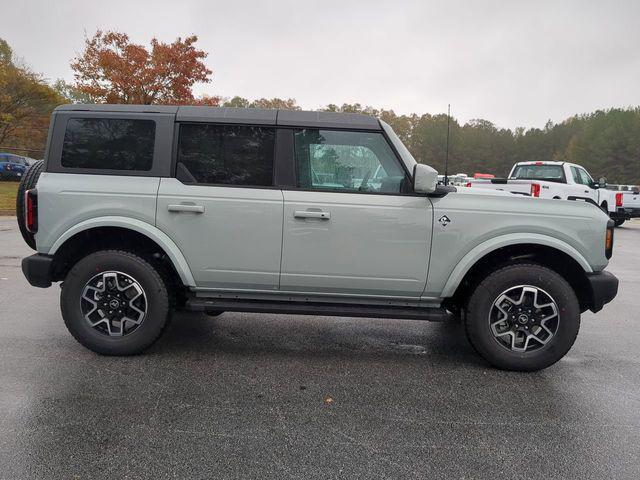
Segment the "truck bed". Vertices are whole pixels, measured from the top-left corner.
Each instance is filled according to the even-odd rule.
[[[502,178],[497,178],[493,179],[481,179],[470,182],[470,186],[476,188],[499,190],[515,194],[530,196],[531,194],[531,184],[534,182],[530,180],[522,180]],[[541,183],[540,181],[535,183]]]

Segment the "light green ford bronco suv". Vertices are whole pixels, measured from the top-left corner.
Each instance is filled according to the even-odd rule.
[[[140,353],[161,335],[174,308],[217,313],[237,311],[437,320],[461,318],[471,345],[494,367],[516,370],[537,370],[553,364],[567,353],[578,334],[581,311],[598,311],[617,294],[618,279],[604,271],[613,249],[613,227],[606,214],[592,204],[539,199],[481,190],[438,186],[436,171],[416,161],[387,124],[367,115],[292,111],[189,107],[111,105],[70,105],[57,108],[52,116],[45,160],[29,169],[22,182],[17,202],[20,228],[25,239],[38,253],[23,260],[23,272],[32,285],[44,288],[61,281],[61,311],[68,329],[81,344],[101,354],[124,355]]]

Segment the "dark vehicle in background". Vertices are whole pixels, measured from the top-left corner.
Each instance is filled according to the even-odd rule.
[[[8,153],[0,153],[0,180],[11,180],[20,181],[26,171],[36,160],[31,158]]]

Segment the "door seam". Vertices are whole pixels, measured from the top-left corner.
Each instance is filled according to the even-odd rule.
[[[280,290],[281,286],[282,268],[283,257],[284,241],[284,226],[285,220],[284,216],[285,210],[285,203],[284,194],[283,190],[280,190],[282,197],[282,211],[281,234],[281,243],[280,262],[278,280],[278,285],[277,289]]]

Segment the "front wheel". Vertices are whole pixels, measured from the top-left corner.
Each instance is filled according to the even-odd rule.
[[[543,369],[560,360],[571,348],[577,336],[580,325],[580,307],[574,291],[565,279],[555,272],[543,266],[532,264],[523,264],[504,267],[490,275],[480,283],[470,297],[466,310],[465,327],[469,341],[479,354],[495,367],[507,370],[532,371]]]
[[[66,325],[71,334],[84,346],[98,353],[108,355],[133,355],[141,352],[157,340],[167,324],[170,316],[170,303],[166,283],[155,268],[148,262],[135,254],[123,251],[105,250],[90,254],[78,262],[70,271],[64,281],[61,294],[61,311]]]

